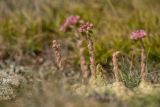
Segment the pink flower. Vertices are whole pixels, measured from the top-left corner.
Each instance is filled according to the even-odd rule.
[[[93,28],[93,24],[92,24],[88,22],[84,23],[83,23],[80,25],[79,32],[84,33],[89,31]]]
[[[61,26],[60,29],[61,31],[65,31],[72,25],[76,25],[78,22],[80,18],[79,16],[69,16],[64,22]]]
[[[147,34],[144,30],[137,30],[133,32],[132,31],[131,38],[132,40],[136,40],[144,38]]]

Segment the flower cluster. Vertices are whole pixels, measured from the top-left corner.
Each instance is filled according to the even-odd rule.
[[[60,30],[65,31],[72,25],[76,25],[78,22],[80,18],[80,16],[70,16],[64,21],[65,22],[61,25]]]
[[[79,32],[84,33],[88,32],[89,31],[93,28],[93,24],[88,22],[84,23],[83,23],[80,25]]]
[[[131,38],[132,40],[136,40],[141,39],[145,37],[147,33],[143,30],[137,30],[133,32],[132,31]]]

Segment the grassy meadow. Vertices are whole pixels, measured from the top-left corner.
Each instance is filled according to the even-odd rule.
[[[160,0],[0,0],[0,92],[0,107],[91,107],[107,107],[105,106],[114,107],[160,107],[160,28],[160,16],[159,12],[160,8]],[[99,78],[94,85],[94,80],[88,85],[82,83],[82,77],[79,56],[79,51],[77,47],[77,41],[72,31],[66,32],[60,31],[60,27],[65,19],[72,15],[79,15],[81,19],[91,22],[94,25],[92,37],[94,45],[94,52],[97,71],[102,71],[107,79],[104,79]],[[142,29],[146,31],[147,35],[144,39],[144,46],[146,58],[147,82],[141,85],[140,76],[140,44],[130,39],[131,33],[138,29]],[[52,40],[55,39],[59,42],[63,60],[65,67],[63,72],[56,69],[54,50],[52,47]],[[123,85],[116,83],[113,71],[112,54],[117,51],[121,52],[118,58],[118,63]],[[87,42],[82,45],[86,47],[84,53],[88,70],[89,72],[90,60],[90,55],[87,49]],[[7,79],[4,83],[4,78]]]

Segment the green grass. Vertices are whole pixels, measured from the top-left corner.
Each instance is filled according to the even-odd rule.
[[[65,1],[61,0],[57,1],[45,1],[41,0],[33,2],[28,0],[28,1],[21,0],[18,4],[14,2],[6,2],[2,0],[0,4],[4,7],[1,9],[2,13],[0,19],[0,31],[1,39],[6,42],[10,44],[8,48],[18,47],[18,45],[22,45],[24,51],[29,53],[38,51],[42,52],[50,43],[53,38],[62,39],[60,38],[68,39],[74,37],[69,33],[62,33],[58,30],[60,25],[64,19],[66,17],[73,14],[78,14],[84,19],[93,23],[95,27],[94,37],[95,39],[95,52],[97,61],[102,63],[106,61],[106,59],[110,57],[112,52],[118,50],[128,53],[132,49],[138,48],[137,47],[129,38],[131,31],[141,28],[141,29],[145,29],[149,37],[145,41],[146,51],[148,52],[149,59],[154,60],[159,60],[160,56],[159,47],[159,40],[160,40],[159,36],[160,32],[159,33],[160,23],[160,15],[158,14],[159,2],[155,0],[150,3],[148,0],[141,1],[135,0],[128,1],[126,0],[122,0],[121,2],[117,0],[110,1],[100,0],[102,1],[91,0],[82,2],[74,0]]]

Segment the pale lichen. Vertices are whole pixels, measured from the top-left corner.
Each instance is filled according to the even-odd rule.
[[[155,86],[150,83],[151,82],[144,81],[142,81],[139,85],[139,87],[137,87],[138,91],[139,92],[143,94],[153,94],[156,90],[157,89],[153,87]]]
[[[101,86],[106,86],[107,82],[106,83],[105,72],[100,64],[98,64],[96,68],[95,76],[91,78],[90,77],[89,84],[89,85],[94,87]]]
[[[105,76],[104,71],[101,65],[99,65],[101,64],[97,65],[95,74],[96,74],[95,76],[90,78],[88,84],[84,84],[86,85],[82,84],[74,85],[73,88],[74,86],[73,90],[74,90],[76,94],[84,96],[88,96],[95,92],[99,94],[101,94],[106,93],[107,89],[107,84]]]
[[[108,89],[118,97],[122,99],[120,100],[126,100],[130,98],[135,94],[130,90],[121,82],[115,82],[115,83],[108,85]]]
[[[14,68],[13,66],[9,66],[9,67],[4,68],[0,70],[0,101],[3,100],[10,100],[14,99],[17,95],[18,91],[25,85],[27,81],[25,77],[23,77],[25,76],[18,73],[21,73],[17,71],[19,70],[16,70],[20,68]]]

